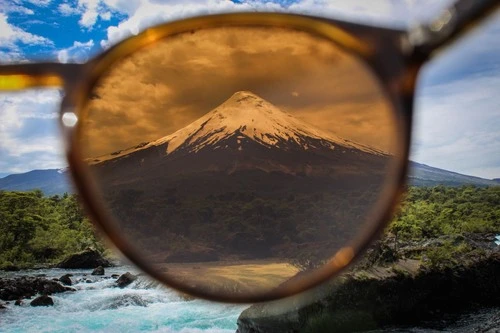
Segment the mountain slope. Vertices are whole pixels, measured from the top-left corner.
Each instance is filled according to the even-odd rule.
[[[500,182],[473,176],[466,175],[446,170],[433,167],[423,164],[411,161],[410,162],[410,171],[408,177],[408,183],[415,186],[434,186],[438,185],[455,186],[469,185],[484,186],[499,186]]]
[[[115,152],[89,160],[92,164],[128,155],[143,150],[164,145],[167,155],[183,152],[196,153],[205,148],[211,148],[212,150],[229,148],[225,143],[229,139],[238,144],[237,149],[242,150],[241,141],[251,141],[269,149],[276,148],[281,150],[300,149],[304,150],[322,148],[333,150],[337,147],[357,150],[373,154],[384,155],[382,151],[338,137],[332,134],[323,132],[283,111],[253,93],[246,91],[235,92],[227,101],[187,126],[171,134],[152,142],[142,143],[134,147]]]
[[[69,180],[68,175],[65,170],[57,169],[48,169],[46,170],[33,170],[26,173],[17,174],[13,174],[0,179],[0,190],[25,191],[36,189],[40,189],[46,195],[53,195],[73,192]]]

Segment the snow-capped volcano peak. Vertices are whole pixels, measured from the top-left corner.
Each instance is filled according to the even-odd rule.
[[[340,138],[320,131],[287,113],[282,111],[272,104],[253,93],[248,91],[238,91],[222,104],[194,122],[180,130],[153,143],[155,145],[168,143],[167,153],[172,153],[180,147],[186,148],[194,153],[207,146],[218,147],[218,143],[232,137],[240,143],[248,139],[270,148],[275,147],[285,149],[285,143],[291,143],[306,149],[315,148],[307,139],[323,140],[328,148],[334,149],[336,143],[346,146],[347,142]],[[240,150],[244,148],[240,146]]]
[[[102,161],[125,155],[154,146],[167,145],[166,150],[167,156],[179,150],[186,152],[197,152],[204,148],[223,149],[236,146],[239,151],[244,150],[245,141],[257,143],[267,148],[276,148],[284,150],[297,149],[305,150],[324,149],[334,150],[338,146],[350,149],[355,149],[374,154],[381,154],[382,152],[367,146],[355,143],[341,138],[333,134],[322,131],[282,110],[250,91],[240,91],[235,93],[226,101],[200,118],[183,128],[171,134],[152,142],[130,149],[123,150],[108,157],[101,156],[98,161]]]
[[[305,150],[317,148],[318,143],[324,148],[334,149],[338,145],[348,148],[354,148],[367,152],[380,154],[381,152],[366,146],[354,143],[329,133],[324,132],[281,110],[269,102],[249,91],[240,91],[235,93],[225,102],[194,122],[172,134],[153,142],[154,146],[168,142],[167,153],[171,153],[180,147],[187,148],[191,151],[197,152],[204,147],[209,146],[223,148],[217,145],[220,141],[233,137],[240,143],[246,139],[256,142],[269,148],[274,147],[287,150],[287,144],[292,144]],[[239,150],[244,149],[240,145]]]

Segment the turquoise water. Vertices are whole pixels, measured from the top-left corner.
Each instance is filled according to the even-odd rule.
[[[67,273],[74,273],[73,280],[83,279],[72,286],[78,291],[52,295],[54,307],[31,307],[28,300],[21,306],[14,306],[12,301],[7,309],[0,313],[0,332],[153,332],[184,333],[191,332],[200,333],[205,332],[216,333],[235,332],[238,315],[248,306],[222,304],[199,300],[186,300],[175,292],[142,277],[124,289],[113,287],[115,279],[89,276],[89,271],[55,269],[51,270],[28,272],[19,272],[14,275],[25,275],[46,274],[47,278],[57,278]],[[121,274],[127,271],[135,272],[129,268],[121,267],[106,270],[106,276],[113,274]],[[85,279],[91,279],[92,283],[87,283]]]
[[[32,276],[44,274],[46,278],[58,278],[67,273],[73,273],[72,281],[82,280],[72,286],[78,291],[52,295],[54,307],[31,307],[27,299],[22,306],[15,306],[11,301],[7,309],[0,311],[0,332],[109,332],[113,333],[140,332],[193,333],[234,333],[237,328],[236,322],[239,315],[247,306],[216,303],[200,300],[187,300],[172,290],[164,287],[142,276],[136,281],[124,289],[114,287],[114,279],[108,278],[113,274],[122,274],[127,271],[137,274],[131,266],[106,269],[106,278],[91,276],[89,270],[64,270],[60,269],[29,271],[10,273],[0,272],[0,277],[25,275]],[[446,332],[467,333],[499,325],[500,308],[497,307],[459,315],[443,316],[441,320],[423,323],[417,327],[388,327],[382,330],[371,331],[370,333],[388,332],[393,333],[409,332],[413,333],[434,332]],[[494,319],[493,325],[487,323]],[[90,279],[91,283],[85,281]]]

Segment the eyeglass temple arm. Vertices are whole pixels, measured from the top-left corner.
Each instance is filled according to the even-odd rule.
[[[428,56],[434,51],[447,44],[449,44],[458,36],[472,28],[484,18],[500,7],[500,1],[496,0],[457,0],[454,5],[442,11],[440,15],[434,20],[427,24],[418,25],[409,31],[408,36],[410,42],[418,53]]]
[[[28,63],[26,64],[12,64],[0,66],[0,91],[13,91],[39,87],[65,87],[76,79],[84,68],[84,65],[78,64],[44,63]]]

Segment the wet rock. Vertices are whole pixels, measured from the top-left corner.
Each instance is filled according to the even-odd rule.
[[[93,281],[89,279],[88,279],[84,282],[88,283],[92,283]]]
[[[119,278],[120,275],[118,274],[112,274],[111,277],[115,279]]]
[[[5,271],[19,271],[20,269],[19,267],[13,264],[8,264],[4,266],[1,268]]]
[[[0,279],[0,299],[7,301],[14,301],[23,298],[29,298],[39,293],[46,294],[60,293],[68,291],[74,291],[73,288],[63,286],[58,282],[43,278],[22,276],[22,277]]]
[[[87,249],[79,253],[74,254],[66,258],[55,266],[59,268],[74,269],[76,268],[81,269],[93,269],[100,266],[105,267],[110,267],[111,263],[103,257],[98,251],[91,249]]]
[[[67,286],[71,286],[72,285],[72,281],[70,277],[73,275],[71,274],[65,274],[59,278],[59,281],[63,284]]]
[[[22,299],[19,299],[15,301],[14,305],[19,306],[21,306],[23,303]]]
[[[493,252],[481,259],[465,260],[452,267],[420,269],[414,275],[400,272],[401,268],[379,266],[364,270],[346,274],[331,283],[292,298],[286,304],[264,303],[255,304],[241,313],[237,323],[239,333],[258,333],[271,332],[282,333],[306,331],[317,332],[319,327],[324,327],[328,323],[329,331],[348,332],[360,330],[360,324],[363,330],[373,330],[389,325],[409,325],[433,319],[441,319],[445,314],[458,313],[467,309],[470,305],[499,307],[500,300],[500,253]],[[495,333],[489,328],[497,327],[500,320],[493,317],[481,332]]]
[[[113,297],[110,299],[106,301],[109,303],[103,305],[102,309],[106,310],[107,309],[116,309],[128,306],[138,306],[145,307],[148,305],[147,301],[143,299],[140,295],[120,295],[122,296]]]
[[[31,300],[30,305],[34,307],[39,306],[53,306],[54,304],[53,300],[50,296],[44,295],[43,295],[36,298],[32,301]]]
[[[126,272],[118,278],[116,282],[118,287],[123,288],[127,286],[137,279],[137,276],[134,275],[129,272]]]
[[[1,304],[0,305],[0,310],[8,309],[7,308],[5,305]]]
[[[92,275],[104,275],[105,273],[103,266],[97,266],[99,267],[95,268],[91,274]]]

